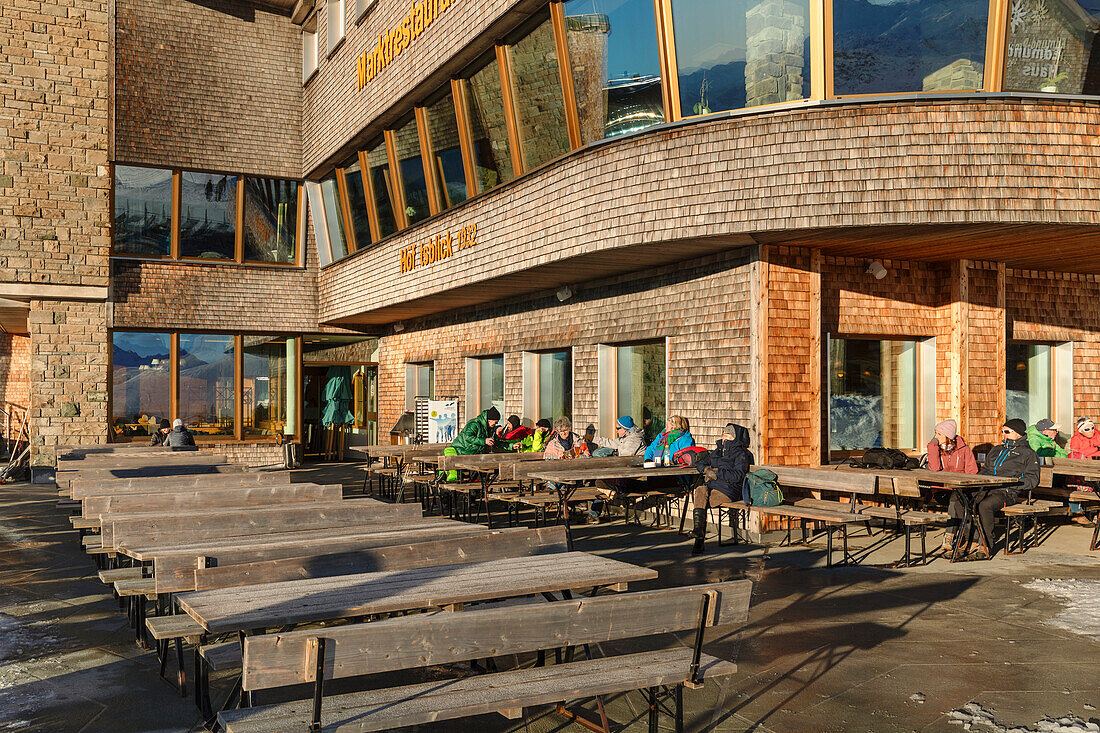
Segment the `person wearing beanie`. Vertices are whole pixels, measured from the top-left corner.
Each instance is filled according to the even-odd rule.
[[[476,416],[465,425],[450,445],[443,451],[443,455],[473,455],[491,452],[496,447],[511,449],[511,442],[496,436],[496,428],[500,418],[500,414],[496,407],[491,407]],[[449,470],[446,476],[446,481],[453,482],[458,481],[458,472],[454,470]]]
[[[532,433],[523,439],[519,448],[520,452],[531,453],[543,452],[548,441],[549,441],[553,428],[549,419],[541,418],[535,423],[535,427]]]
[[[150,445],[155,446],[163,446],[172,428],[171,424],[167,418],[162,418],[159,423],[159,427],[151,436],[150,441]]]
[[[936,425],[933,439],[927,445],[927,468],[932,471],[943,471],[961,473],[978,474],[978,467],[973,452],[962,437],[958,435],[957,424],[954,419],[948,419]]]
[[[512,414],[504,424],[498,427],[496,432],[499,437],[510,443],[512,448],[519,450],[524,439],[531,435],[532,429],[522,425],[521,420],[519,416]]]
[[[1059,436],[1060,426],[1049,418],[1044,418],[1027,428],[1026,433],[1030,447],[1041,457],[1052,457],[1063,458],[1068,456],[1068,451],[1059,446],[1055,439]]]
[[[704,551],[708,507],[729,506],[742,499],[742,486],[755,458],[749,448],[750,440],[748,428],[732,422],[726,425],[715,449],[701,454],[695,463],[699,471],[710,478],[696,487],[693,496],[694,544],[691,554],[698,555]]]
[[[163,443],[164,446],[174,448],[195,447],[195,442],[193,436],[185,426],[183,421],[177,418],[172,424],[172,428],[167,434]]]
[[[622,416],[616,422],[614,438],[608,438],[597,436],[591,441],[600,447],[594,455],[600,454],[596,457],[615,455],[624,456],[631,456],[641,454],[645,448],[643,431],[637,427],[630,416]]]

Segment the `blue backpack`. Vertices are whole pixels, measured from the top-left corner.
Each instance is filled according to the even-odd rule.
[[[783,494],[778,484],[778,475],[767,469],[759,468],[748,473],[745,478],[742,491],[742,496],[744,503],[754,506],[767,507],[773,507],[782,504],[784,500]]]

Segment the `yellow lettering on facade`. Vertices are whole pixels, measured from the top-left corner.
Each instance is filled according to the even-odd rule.
[[[379,35],[377,42],[373,49],[361,52],[356,60],[357,90],[361,91],[387,66],[408,47],[445,11],[454,4],[454,0],[415,0],[410,4],[407,14],[398,22]]]
[[[456,230],[434,235],[421,243],[408,246],[400,250],[399,254],[400,264],[400,270],[402,274],[413,271],[417,267],[430,265],[452,257],[455,253],[476,245],[477,224],[468,224]]]

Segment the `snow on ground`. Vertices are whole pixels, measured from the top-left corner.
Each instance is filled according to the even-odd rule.
[[[1082,719],[1073,715],[1057,718],[1046,717],[1036,723],[1034,727],[1009,727],[998,723],[991,712],[986,710],[976,703],[970,703],[960,709],[954,710],[947,714],[949,723],[959,725],[965,730],[980,733],[990,730],[994,733],[1100,733],[1100,724]]]
[[[5,614],[0,614],[0,699],[3,703],[0,707],[0,730],[17,730],[29,726],[35,712],[43,708],[56,694],[51,686],[44,684],[28,672],[27,666],[50,654],[57,641],[46,629],[47,623],[43,621],[27,623]]]
[[[1054,617],[1044,622],[1048,625],[1100,640],[1100,580],[1076,579],[1037,579],[1026,584],[1025,588],[1041,592],[1059,599],[1065,603],[1063,610]]]

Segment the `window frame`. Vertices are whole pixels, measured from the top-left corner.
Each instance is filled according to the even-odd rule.
[[[544,416],[540,414],[541,392],[541,378],[540,357],[545,354],[564,353],[568,354],[569,364],[570,393],[569,406],[571,421],[576,412],[575,377],[575,367],[574,350],[572,346],[558,348],[551,348],[522,352],[522,361],[523,399],[522,403],[523,415],[530,416],[534,420],[548,417],[552,420],[558,416]]]
[[[343,42],[347,34],[347,7],[344,0],[326,0],[325,5],[326,15],[325,19],[326,33],[326,58],[331,57]],[[339,21],[339,35],[334,39],[333,25],[332,21],[334,17]]]
[[[406,412],[415,412],[415,398],[423,396],[419,394],[421,389],[419,368],[427,366],[431,369],[431,389],[427,397],[430,401],[436,398],[435,360],[425,360],[427,361],[405,362],[404,404]],[[411,372],[415,394],[409,395],[409,380]]]
[[[505,400],[507,385],[506,373],[507,363],[507,356],[503,353],[472,356],[465,357],[466,396],[465,401],[466,416],[480,415],[482,402],[481,385],[482,371],[486,363],[500,358],[502,367],[502,384],[501,401]]]
[[[1074,352],[1073,341],[1005,339],[1005,382],[1002,396],[1005,419],[1020,417],[1031,426],[1031,417],[1008,414],[1008,386],[1007,382],[1008,366],[1007,353],[1010,346],[1042,346],[1049,347],[1049,384],[1050,414],[1045,416],[1062,425],[1062,434],[1071,437],[1074,432],[1075,411],[1074,406],[1074,385],[1073,372]]]
[[[319,67],[320,53],[317,29],[317,13],[315,10],[302,26],[302,85],[304,86],[317,74]]]
[[[618,362],[619,358],[619,349],[636,346],[661,345],[664,350],[664,403],[665,417],[669,416],[669,339],[666,337],[637,341],[602,343],[597,346],[597,379],[598,425],[601,435],[609,436],[613,434],[616,421],[622,413],[619,404]]]
[[[354,13],[355,21],[358,22],[373,8],[377,1],[378,0],[355,0]]]
[[[170,167],[165,167],[142,164],[132,164],[120,161],[112,161],[109,166],[111,181],[109,196],[109,204],[111,215],[111,231],[110,256],[123,258],[165,261],[176,259],[177,248],[176,244],[178,229],[176,225],[178,210],[178,182],[177,177],[178,169]],[[116,197],[117,170],[119,166],[130,168],[142,168],[169,172],[171,177],[171,191],[169,227],[169,253],[165,255],[150,255],[120,252],[115,250],[116,232],[114,224]]]

